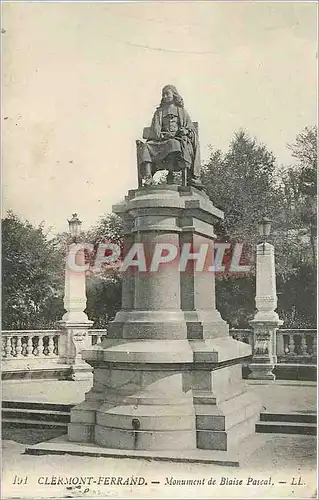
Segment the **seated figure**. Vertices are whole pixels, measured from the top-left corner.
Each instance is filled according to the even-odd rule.
[[[151,185],[153,182],[153,175],[159,170],[168,170],[167,183],[172,185],[173,181],[173,172],[179,171],[183,171],[183,184],[191,185],[195,187],[202,188],[199,178],[200,163],[199,156],[199,148],[197,131],[188,114],[184,107],[183,100],[174,86],[170,85],[166,85],[162,91],[162,99],[160,105],[156,110],[153,117],[151,126],[147,130],[146,142],[136,141],[137,145],[137,156],[139,176],[139,185]]]

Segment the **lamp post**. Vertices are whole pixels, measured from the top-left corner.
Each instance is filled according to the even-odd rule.
[[[263,219],[259,222],[258,227],[259,225],[259,233],[263,238],[263,254],[265,251],[265,244],[270,234],[271,226],[271,221],[269,218],[265,217],[263,217]]]
[[[80,380],[90,378],[92,368],[82,360],[81,354],[82,350],[90,347],[90,338],[88,334],[88,329],[92,326],[93,322],[89,320],[84,310],[85,310],[87,301],[86,296],[86,283],[84,247],[78,242],[81,231],[81,221],[76,213],[73,213],[71,218],[68,222],[71,241],[68,245],[65,272],[64,307],[66,311],[58,325],[61,330],[59,350],[61,362],[71,364],[71,376],[73,380]]]
[[[69,220],[68,221],[69,227],[69,231],[72,239],[74,243],[76,243],[81,232],[81,229],[82,221],[79,220],[77,213],[73,213],[72,216],[73,217]]]
[[[270,234],[271,224],[271,220],[265,216],[259,224],[259,233],[263,238],[263,243],[257,245],[256,254],[256,295],[255,299],[257,311],[254,318],[250,323],[254,331],[254,338],[252,362],[249,366],[252,372],[249,376],[249,378],[261,380],[275,380],[275,376],[272,372],[277,362],[276,349],[276,331],[283,322],[280,320],[276,311],[277,304],[274,247],[266,241]]]

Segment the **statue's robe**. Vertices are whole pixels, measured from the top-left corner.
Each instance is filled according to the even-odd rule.
[[[184,108],[171,105],[169,107],[161,106],[155,111],[149,131],[147,142],[138,144],[138,163],[141,165],[146,162],[152,162],[152,175],[158,170],[166,169],[172,164],[171,159],[174,154],[176,170],[180,169],[181,160],[190,172],[192,177],[198,177],[200,168],[199,152],[199,148],[197,132],[187,112]],[[174,132],[176,126],[176,134],[173,138],[165,139],[162,138],[162,133],[168,131]],[[187,129],[188,135],[179,135],[179,128]]]

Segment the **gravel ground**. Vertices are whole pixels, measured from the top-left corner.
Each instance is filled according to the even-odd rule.
[[[136,459],[99,458],[65,455],[32,456],[23,454],[25,446],[17,441],[39,442],[43,439],[41,433],[19,430],[14,429],[10,438],[3,441],[3,482],[2,499],[23,498],[29,499],[48,498],[153,498],[206,498],[316,498],[316,439],[311,436],[302,436],[273,434],[268,436],[265,445],[255,451],[241,467],[228,467],[206,464],[176,463]],[[114,484],[110,486],[108,477],[115,477],[115,481],[131,481],[132,477],[143,477],[147,484],[138,486]],[[18,478],[24,482],[20,485],[14,484]],[[178,484],[179,481],[189,481],[187,484]],[[198,484],[188,484],[194,479]],[[271,484],[256,484],[263,481]],[[159,484],[151,483],[159,480]]]

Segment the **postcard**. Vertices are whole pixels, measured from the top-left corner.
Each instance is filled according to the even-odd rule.
[[[6,1],[2,3],[2,45],[3,63],[2,138],[2,495],[3,499],[78,498],[236,498],[317,498],[317,321],[316,317],[317,221],[317,2],[200,2]]]

